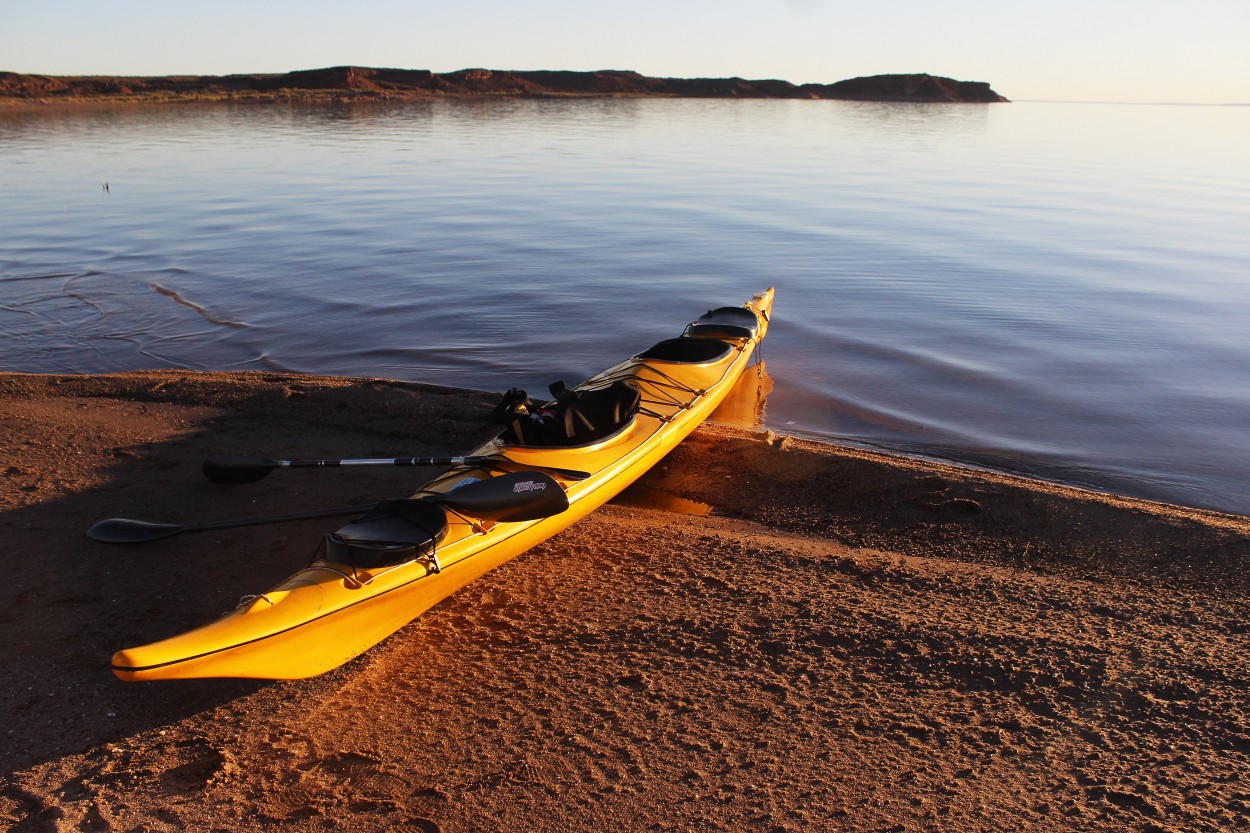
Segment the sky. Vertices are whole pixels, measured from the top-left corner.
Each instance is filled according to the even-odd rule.
[[[1250,0],[936,0],[638,0],[597,4],[592,0],[439,0],[250,0],[0,0],[0,71],[55,75],[138,75],[262,73],[345,65],[449,71],[473,67],[497,69],[631,69],[651,76],[779,78],[796,83],[828,83],[862,75],[921,72],[988,83],[1012,100],[1250,103]]]

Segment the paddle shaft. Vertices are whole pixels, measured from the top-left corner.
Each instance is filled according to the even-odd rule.
[[[423,466],[460,465],[469,463],[477,458],[460,456],[462,457],[423,457],[389,458],[333,459],[309,460],[273,460],[269,461],[275,468],[332,467],[367,466]]]
[[[362,514],[372,508],[367,505],[358,505],[293,513],[187,524],[155,523],[133,519],[113,518],[96,523],[86,533],[89,538],[102,543],[115,544],[134,544],[158,540],[182,534],[288,522],[347,514]]]
[[[495,467],[501,462],[507,462],[506,458],[499,460],[485,456],[452,456],[444,457],[369,458],[351,459],[287,460],[271,460],[267,462],[274,468],[344,467],[355,466],[431,466],[454,465],[483,466]],[[584,479],[590,475],[583,471],[547,466],[527,464],[529,468],[541,469],[552,472],[570,479]]]
[[[205,522],[185,525],[182,532],[197,532],[260,525],[275,524],[324,517],[338,516],[369,511],[371,505],[357,505],[293,513],[247,518]]]
[[[502,463],[511,462],[506,458],[495,458],[487,456],[450,456],[445,457],[354,458],[342,459],[278,460],[257,457],[227,457],[215,458],[205,461],[202,468],[204,475],[211,481],[222,484],[239,484],[255,482],[265,477],[271,472],[280,468],[329,468],[371,466],[396,466],[400,467],[457,465],[478,466],[499,470]],[[540,465],[526,465],[527,468],[547,471],[569,480],[584,480],[590,476],[588,472]]]

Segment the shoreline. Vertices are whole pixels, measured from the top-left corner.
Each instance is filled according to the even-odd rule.
[[[17,830],[66,827],[258,830],[279,822],[293,829],[611,829],[944,830],[1220,829],[1246,817],[1241,782],[1250,777],[1250,665],[1244,650],[1250,577],[1250,519],[717,424],[706,424],[612,504],[457,593],[360,658],[319,678],[270,684],[242,681],[124,684],[107,671],[111,651],[202,623],[294,572],[333,523],[324,520],[184,536],[135,548],[106,547],[81,535],[90,522],[115,515],[176,522],[283,512],[404,495],[426,478],[409,468],[283,472],[250,487],[218,488],[198,477],[198,462],[214,453],[375,457],[463,452],[488,436],[492,394],[376,379],[159,370],[95,376],[0,373],[0,420],[8,434],[0,481],[0,527],[9,581],[0,593],[0,636],[10,648],[10,685],[1,693],[0,818]]]

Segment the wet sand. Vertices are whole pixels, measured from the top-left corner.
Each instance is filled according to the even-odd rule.
[[[19,831],[68,830],[755,830],[774,831],[1227,830],[1250,826],[1250,647],[1247,607],[1250,520],[708,424],[612,505],[478,581],[347,666],[312,680],[122,684],[107,669],[111,652],[202,624],[296,570],[334,520],[183,535],[134,548],[109,547],[83,537],[90,523],[110,515],[185,522],[369,502],[409,493],[423,476],[410,468],[280,472],[250,487],[216,487],[199,477],[199,462],[220,452],[312,457],[461,453],[488,435],[491,395],[402,383],[269,374],[204,374],[162,371],[91,377],[0,374],[0,541],[8,580],[0,591],[0,630],[9,678],[0,693],[0,823]]]

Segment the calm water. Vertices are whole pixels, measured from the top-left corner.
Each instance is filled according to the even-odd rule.
[[[1250,108],[1040,104],[941,106],[787,101],[503,100],[355,106],[239,105],[0,110],[0,370],[93,372],[158,367],[285,370],[382,376],[485,389],[580,379],[674,332],[710,305],[737,304],[769,284],[778,288],[775,325],[763,352],[775,383],[766,418],[775,429],[953,459],[1174,502],[1250,514]]]

